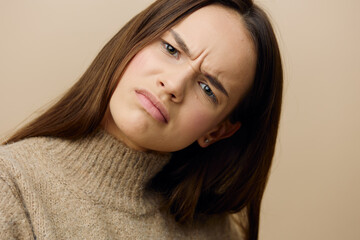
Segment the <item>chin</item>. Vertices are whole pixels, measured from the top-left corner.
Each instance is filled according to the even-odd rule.
[[[154,151],[168,153],[175,152],[186,148],[192,144],[194,142],[187,144],[179,144],[179,142],[175,142],[177,143],[172,145],[168,143],[170,142],[165,143],[167,144],[163,143],[162,143],[156,146],[153,146],[151,147]]]

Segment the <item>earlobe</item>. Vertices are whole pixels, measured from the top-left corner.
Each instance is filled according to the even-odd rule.
[[[227,119],[211,130],[208,133],[197,140],[199,145],[204,148],[222,139],[228,138],[232,136],[241,126],[241,122],[232,123]]]
[[[197,141],[199,145],[200,146],[204,148],[212,144],[212,140],[207,137],[204,136],[204,137],[199,138]]]

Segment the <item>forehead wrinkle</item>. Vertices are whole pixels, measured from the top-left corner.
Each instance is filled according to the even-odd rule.
[[[208,54],[206,53],[210,49],[206,50],[204,50],[200,53],[199,57],[202,56],[201,59],[197,59],[201,62],[200,65],[200,72],[210,83],[212,85],[226,96],[229,97],[229,95],[225,88],[215,75],[210,73],[206,71],[201,70],[202,68],[202,64],[204,63],[205,59]],[[185,42],[182,38],[175,30],[171,29],[169,31],[174,38],[176,42],[189,58],[191,59],[191,54],[189,49]],[[195,70],[193,71],[199,72],[192,66],[191,67]]]
[[[204,53],[204,58],[200,66],[200,72],[211,84],[212,85],[217,89],[222,92],[225,96],[229,98],[229,95],[226,89],[222,83],[218,78],[219,74],[212,73],[203,68],[206,68],[204,67],[203,66],[207,55],[208,54]]]

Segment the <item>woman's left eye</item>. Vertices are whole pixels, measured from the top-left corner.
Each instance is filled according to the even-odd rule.
[[[213,101],[213,102],[217,103],[217,99],[215,95],[209,86],[209,85],[206,84],[202,82],[199,82],[199,84],[202,89],[206,95],[210,97]]]
[[[174,47],[168,43],[163,41],[163,46],[164,48],[167,52],[168,53],[176,58],[180,57],[179,56],[179,51]]]

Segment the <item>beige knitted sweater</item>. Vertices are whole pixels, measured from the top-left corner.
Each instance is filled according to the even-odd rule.
[[[164,155],[134,151],[125,146],[103,130],[99,130],[87,138],[75,141],[46,137],[29,138],[16,143],[0,147],[0,239],[156,239],[234,239],[235,235],[231,228],[231,223],[228,216],[213,216],[188,226],[182,226],[176,223],[171,215],[159,209],[160,196],[152,192],[145,190],[145,185],[168,161],[171,155]]]

